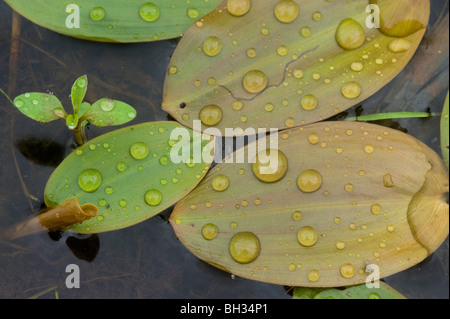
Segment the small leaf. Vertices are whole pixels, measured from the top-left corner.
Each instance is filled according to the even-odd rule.
[[[67,231],[79,233],[98,233],[127,227],[143,221],[167,209],[190,192],[206,173],[210,165],[201,159],[195,163],[172,162],[171,149],[179,143],[186,143],[190,156],[194,156],[193,149],[206,143],[195,136],[192,131],[175,122],[150,122],[120,129],[96,138],[86,143],[71,154],[59,165],[49,179],[45,189],[45,201],[48,207],[56,207],[68,199],[77,198],[81,204],[94,204],[99,210],[97,217],[71,227]],[[181,141],[173,140],[172,132],[181,132],[185,135]]]
[[[215,266],[241,277],[282,285],[308,287],[333,287],[354,285],[365,281],[369,274],[368,265],[377,265],[381,278],[409,268],[423,260],[439,247],[448,235],[448,217],[449,207],[446,201],[449,187],[448,172],[442,160],[435,152],[418,140],[404,133],[373,124],[349,122],[323,122],[294,129],[281,131],[279,135],[261,139],[236,152],[211,170],[202,182],[187,196],[177,203],[170,220],[178,238],[194,255]],[[271,145],[278,140],[278,147]]]
[[[200,19],[219,5],[222,0],[191,0],[187,1],[173,0],[153,0],[149,1],[137,0],[98,0],[94,2],[90,0],[78,0],[73,2],[57,0],[7,0],[6,2],[16,11],[33,22],[44,27],[62,34],[79,38],[105,42],[145,42],[180,37],[196,20]]]
[[[101,127],[106,126],[122,125],[132,120],[136,117],[136,113],[135,109],[131,106],[123,102],[117,100],[113,100],[108,98],[103,98],[94,103],[84,114],[83,119],[87,120],[94,125]]]
[[[406,299],[404,296],[384,282],[380,281],[380,286],[377,288],[368,288],[365,284],[347,287],[343,290],[337,289],[306,288],[302,287],[294,287],[293,299]]]
[[[78,120],[78,115],[71,114],[69,115],[68,115],[66,119],[66,123],[67,127],[71,130],[73,130],[78,126],[79,118]]]
[[[403,69],[413,56],[425,33],[430,11],[430,0],[378,0],[385,32],[401,34],[402,38],[395,38],[385,34],[376,27],[368,27],[367,0],[341,1],[317,1],[268,0],[264,1],[252,1],[245,14],[237,14],[236,10],[225,1],[199,24],[193,25],[182,38],[171,59],[164,88],[163,109],[168,112],[179,122],[193,128],[193,120],[201,120],[205,128],[211,126],[221,130],[222,135],[227,135],[227,128],[274,128],[283,129],[320,121],[340,113],[370,97],[393,79]],[[413,26],[404,21],[416,21]],[[210,112],[212,105],[215,109],[214,115]],[[392,5],[396,11],[390,12]]]
[[[447,96],[444,104],[442,113],[441,118],[441,148],[444,159],[448,169],[449,167],[449,93],[447,93]]]
[[[87,76],[85,75],[80,77],[74,82],[74,83],[71,90],[71,97],[73,108],[74,114],[78,114],[81,105],[85,96],[87,89],[88,83]]]
[[[83,102],[81,105],[79,110],[78,113],[79,118],[82,118],[84,114],[88,111],[91,106],[91,104],[87,102]]]
[[[16,97],[14,100],[14,104],[19,111],[25,115],[37,121],[44,123],[53,121],[60,118],[64,118],[66,114],[62,105],[60,101],[54,95],[42,93],[26,93]]]

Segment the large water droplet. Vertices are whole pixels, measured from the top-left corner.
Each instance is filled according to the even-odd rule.
[[[283,23],[289,23],[294,21],[297,17],[299,13],[299,9],[297,3],[291,0],[280,0],[275,7],[274,12],[275,16],[277,20]]]
[[[268,83],[268,79],[265,73],[259,70],[251,70],[244,75],[243,80],[243,84],[244,88],[247,92],[255,94],[261,92],[266,88]]]
[[[252,170],[256,178],[263,182],[270,183],[276,182],[282,179],[285,175],[287,171],[288,167],[288,162],[286,157],[284,153],[278,150],[272,149],[267,149],[259,152],[252,166]]]
[[[14,105],[18,108],[20,108],[24,106],[24,104],[23,100],[19,99],[18,99],[14,101]]]
[[[309,247],[314,245],[317,241],[317,234],[316,230],[309,226],[304,226],[298,231],[297,236],[298,241],[302,246]]]
[[[410,49],[412,44],[411,43],[411,42],[405,39],[400,39],[395,39],[390,42],[388,47],[391,52],[395,53],[399,53],[404,52]]]
[[[309,270],[308,276],[308,278],[311,282],[315,282],[319,280],[320,276],[319,271],[315,269],[314,269],[310,271]]]
[[[160,14],[159,8],[154,4],[149,2],[142,5],[139,10],[139,13],[142,19],[146,21],[151,22],[155,21],[159,18]]]
[[[117,166],[117,170],[121,172],[125,171],[127,167],[127,164],[124,162],[122,161],[118,163]]]
[[[207,56],[214,57],[218,55],[221,51],[222,47],[222,42],[218,37],[214,36],[209,36],[211,37],[206,38],[203,43],[203,51]]]
[[[304,171],[299,175],[297,180],[297,184],[300,190],[306,193],[311,193],[317,191],[321,186],[322,182],[322,178],[321,174],[317,171],[313,169],[309,169]]]
[[[148,190],[145,194],[145,196],[144,198],[146,203],[151,206],[156,206],[160,204],[162,200],[162,196],[161,192],[155,189],[150,189],[152,190]]]
[[[90,18],[94,21],[100,21],[105,17],[106,13],[104,8],[102,7],[94,7],[90,12]]]
[[[355,20],[351,18],[347,18],[340,23],[336,32],[336,40],[341,47],[346,50],[353,50],[358,48],[365,43],[365,32],[363,27]]]
[[[138,160],[140,160],[144,159],[148,156],[149,152],[149,148],[146,143],[141,142],[137,142],[130,147],[130,153],[132,157]]]
[[[345,278],[352,278],[355,274],[355,268],[352,264],[348,263],[342,265],[340,271],[341,275]]]
[[[199,117],[201,121],[204,125],[211,126],[217,125],[222,119],[223,114],[222,110],[219,106],[215,105],[209,105],[204,107],[203,107],[199,114]]]
[[[86,169],[79,175],[78,180],[79,187],[84,191],[90,193],[94,192],[98,189],[102,182],[102,178],[101,174],[98,170],[94,169]]]
[[[228,0],[227,5],[227,9],[230,14],[234,16],[239,17],[244,15],[248,13],[251,7],[251,1],[249,0]]]
[[[187,13],[188,17],[194,19],[198,18],[200,14],[198,10],[199,9],[193,8],[189,8],[187,11]]]
[[[230,242],[229,247],[229,251],[232,258],[237,262],[243,264],[247,264],[253,261],[259,256],[261,247],[260,242],[257,236],[250,232],[242,232],[233,236]]]
[[[218,232],[218,228],[216,225],[212,224],[207,224],[202,227],[202,234],[205,239],[210,240],[214,239],[217,236]]]
[[[354,81],[353,81],[346,83],[342,88],[342,95],[347,98],[350,99],[354,99],[359,97],[361,93],[362,90],[360,84]]]
[[[107,99],[103,101],[102,101],[100,105],[101,109],[106,112],[108,112],[114,109],[115,105],[114,102],[115,101],[111,99]]]
[[[318,102],[317,98],[313,95],[312,94],[308,94],[303,97],[301,101],[301,105],[304,110],[310,111],[314,109],[318,106]]]
[[[229,186],[229,180],[227,176],[222,174],[214,177],[211,183],[213,189],[219,192],[225,191]]]

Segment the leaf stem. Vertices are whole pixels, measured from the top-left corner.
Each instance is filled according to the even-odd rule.
[[[383,113],[367,115],[346,118],[345,121],[373,121],[390,119],[394,119],[417,118],[439,117],[442,114],[440,113],[418,112],[392,112],[388,113]]]
[[[87,140],[85,132],[85,126],[87,126],[81,123],[84,123],[80,121],[75,129],[73,130],[76,142],[78,145],[79,146],[83,145]]]

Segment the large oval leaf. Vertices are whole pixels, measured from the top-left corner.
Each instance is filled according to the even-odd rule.
[[[80,147],[66,158],[57,168],[51,176],[46,186],[45,193],[45,201],[48,207],[58,206],[68,199],[77,198],[80,204],[92,204],[98,207],[99,211],[96,217],[79,224],[71,226],[68,231],[80,233],[98,233],[122,228],[136,224],[153,216],[174,204],[191,190],[207,172],[210,165],[202,160],[197,163],[174,163],[171,159],[172,146],[176,145],[178,141],[170,139],[172,131],[179,128],[186,132],[187,139],[192,136],[192,131],[174,122],[150,122],[117,130],[94,139]],[[193,148],[205,142],[194,138],[191,144],[188,139],[187,149],[193,154]]]
[[[376,92],[396,76],[410,60],[424,35],[429,15],[430,5],[428,0],[376,1],[380,10],[383,29],[369,28],[372,22],[366,8],[369,4],[368,0],[345,1],[300,1],[282,0],[252,1],[247,14],[238,17],[232,4],[237,1],[225,1],[213,12],[191,27],[180,42],[171,60],[165,85],[163,108],[184,125],[193,127],[193,120],[202,120],[204,125],[217,127],[226,135],[225,128],[288,128],[326,119],[359,103]],[[211,114],[211,107],[201,111],[211,105],[215,105],[215,111]],[[250,4],[250,0],[237,2]],[[398,31],[392,24],[400,26]],[[414,21],[413,26],[407,21]]]
[[[445,194],[448,190],[448,172],[440,157],[421,142],[401,132],[371,124],[348,122],[323,122],[280,132],[278,148],[281,153],[272,157],[274,165],[272,170],[262,171],[265,167],[259,159],[266,151],[264,147],[255,152],[255,142],[245,147],[245,154],[236,153],[233,158],[243,155],[247,163],[219,163],[192,192],[177,204],[170,220],[178,237],[188,249],[198,257],[215,266],[242,277],[278,284],[294,286],[336,287],[364,283],[368,275],[379,269],[382,278],[417,264],[439,247],[448,234],[448,206]],[[258,162],[251,164],[255,157],[252,153],[258,154]]]
[[[6,2],[15,10],[28,19],[37,24],[49,29],[66,35],[84,39],[109,42],[144,42],[178,37],[184,33],[193,22],[215,9],[221,0],[192,0],[188,1],[178,0],[152,0],[148,2],[140,0],[98,0],[94,2],[89,0],[64,1],[58,0],[7,0]]]
[[[293,291],[293,298],[296,299],[405,299],[407,298],[387,284],[380,281],[378,288],[368,288],[365,284],[347,287],[343,290],[337,289],[306,288],[304,287],[295,287]]]

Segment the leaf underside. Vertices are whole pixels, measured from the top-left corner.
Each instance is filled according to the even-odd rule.
[[[56,0],[7,0],[6,2],[16,11],[33,22],[44,27],[62,34],[83,39],[105,42],[145,42],[179,37],[186,31],[191,24],[213,10],[221,2],[217,0],[191,0],[187,2],[180,0],[154,0],[150,2],[157,6],[159,13],[158,19],[154,21],[146,21],[140,17],[140,7],[148,2],[137,0],[98,0],[94,2],[87,0],[66,1]],[[66,26],[66,20],[69,19],[69,26],[73,23],[70,13],[66,13],[66,7],[73,4],[79,6],[79,28],[71,27]],[[104,8],[104,18],[96,21],[91,18],[91,10],[98,7]],[[188,15],[188,9],[196,9],[195,14]]]
[[[448,172],[439,156],[421,142],[401,132],[371,124],[346,122],[327,122],[309,125],[280,132],[278,148],[287,158],[287,172],[282,179],[272,183],[262,182],[253,171],[251,162],[260,151],[256,152],[254,142],[231,157],[233,163],[221,163],[214,167],[201,183],[186,197],[177,203],[170,221],[179,239],[197,257],[221,269],[242,277],[283,285],[307,287],[336,287],[365,283],[367,266],[372,263],[379,267],[381,278],[411,267],[424,259],[441,244],[448,234],[448,207],[445,194],[448,190]],[[231,257],[232,236],[243,233],[253,233],[260,242],[260,251],[251,263],[242,263],[242,259]],[[319,173],[322,181],[317,190],[306,192],[298,185],[298,179],[308,184],[308,177],[304,180],[301,173],[311,169]],[[301,245],[297,235],[305,227],[311,227],[318,236],[313,246]],[[230,185],[223,192],[214,187],[219,175],[227,176]],[[218,232],[213,239],[207,240],[202,234],[204,227],[211,230],[214,224]],[[240,249],[243,255],[258,251],[243,244]]]
[[[45,201],[48,207],[60,206],[67,199],[78,198],[80,205],[87,204],[93,204],[99,209],[98,216],[71,227],[66,230],[78,233],[98,233],[127,227],[143,221],[159,213],[175,203],[193,189],[206,173],[210,164],[203,162],[190,165],[183,163],[176,164],[171,161],[170,152],[174,141],[170,139],[170,135],[173,130],[179,128],[188,131],[192,136],[192,131],[174,122],[150,122],[117,130],[91,140],[72,153],[61,163],[48,180],[45,191]],[[153,190],[158,191],[161,196],[160,201],[150,205],[146,200],[145,196],[149,190],[154,194]],[[82,175],[87,170],[92,173]],[[190,146],[192,155],[192,148],[196,140]]]
[[[406,35],[402,38],[386,35],[376,28],[368,28],[366,24],[369,15],[366,11],[368,0],[344,1],[293,1],[298,4],[299,14],[293,22],[285,23],[278,21],[274,13],[278,0],[252,1],[250,10],[243,17],[232,16],[227,9],[227,1],[223,1],[218,8],[189,29],[181,40],[171,60],[164,90],[163,109],[171,114],[176,120],[189,127],[194,127],[193,120],[201,120],[200,113],[203,107],[213,104],[219,107],[223,114],[218,124],[204,123],[203,130],[210,126],[220,129],[223,135],[230,135],[224,128],[289,128],[323,120],[354,106],[375,93],[388,83],[404,68],[415,52],[425,32],[429,14],[429,1],[420,1],[420,7],[414,0],[402,0],[397,11],[410,13],[404,19],[413,20],[418,12],[407,10],[416,7],[420,14],[419,27],[406,29]],[[355,49],[343,49],[336,40],[339,23],[351,17],[363,28],[365,40],[361,46]],[[244,88],[244,76],[251,70],[260,70],[267,76],[267,85],[264,90],[254,93]],[[203,44],[210,37],[219,38],[222,48],[212,52]],[[399,13],[395,19],[403,18]],[[384,12],[382,6],[381,19]]]

